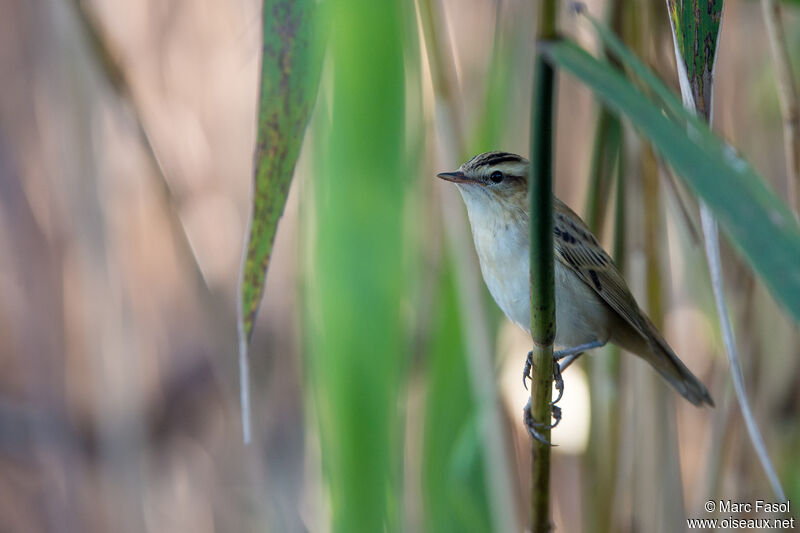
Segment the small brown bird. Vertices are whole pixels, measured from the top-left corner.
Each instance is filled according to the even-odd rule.
[[[554,231],[556,330],[555,345],[564,348],[554,353],[556,360],[564,359],[561,370],[586,350],[612,343],[643,358],[665,378],[682,396],[695,405],[715,405],[707,389],[678,358],[663,337],[640,308],[615,264],[579,216],[554,196]],[[528,176],[529,162],[518,155],[502,152],[488,152],[473,157],[454,172],[439,173],[438,177],[456,184],[466,205],[483,277],[493,297],[508,318],[528,332],[530,327]]]

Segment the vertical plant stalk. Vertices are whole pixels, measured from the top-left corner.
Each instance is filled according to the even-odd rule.
[[[616,430],[617,426],[618,396],[614,388],[619,378],[613,370],[618,364],[619,349],[612,345],[607,345],[601,356],[589,358],[591,421],[589,447],[585,456],[587,463],[584,503],[587,504],[584,525],[585,530],[598,533],[609,530],[611,518],[613,491],[603,490],[613,485]],[[609,216],[620,216],[608,212],[607,206],[611,204],[616,178],[618,187],[623,178],[617,170],[622,163],[622,131],[619,119],[604,107],[600,111],[594,135],[595,142],[589,176],[589,192],[586,199],[585,218],[590,228],[598,237],[602,236],[606,221]],[[623,265],[623,258],[615,253],[613,257],[616,264]],[[617,198],[617,212],[624,207]],[[614,242],[616,246],[616,230],[615,226]]]
[[[519,526],[512,493],[511,464],[493,370],[489,356],[491,352],[487,320],[480,290],[480,276],[474,262],[470,257],[472,245],[468,227],[458,221],[455,206],[445,198],[443,203],[445,231],[449,254],[453,257],[459,298],[459,313],[465,337],[470,384],[479,410],[480,429],[485,447],[483,457],[494,531],[518,531]],[[442,7],[434,0],[418,1],[421,23],[437,107],[441,106],[437,122],[446,145],[444,150],[450,160],[455,161],[464,153],[466,143],[456,103],[453,76],[448,66],[454,64],[451,50],[443,44],[437,32],[436,17]]]
[[[555,70],[537,51],[534,61],[534,85],[532,101],[530,143],[531,164],[529,185],[530,207],[530,274],[531,334],[533,342],[533,360],[531,390],[531,409],[534,422],[541,428],[547,428],[551,419],[553,361],[553,344],[555,337],[555,299],[554,282],[552,172],[553,168],[553,125],[555,82]],[[550,512],[550,446],[532,438],[530,529],[532,533],[551,531]],[[555,38],[556,0],[543,0],[538,17],[537,40],[541,42]],[[542,436],[549,441],[550,429],[540,429]]]
[[[405,15],[406,3],[400,1],[366,2],[362,0],[338,0],[324,5],[324,22],[329,29],[328,50],[332,67],[325,78],[327,113],[321,113],[315,127],[313,203],[311,274],[306,291],[309,377],[318,422],[323,475],[331,514],[330,532],[399,532],[401,520],[403,421],[398,402],[404,389],[410,341],[403,311],[411,281],[407,261],[409,246],[406,221],[410,162],[405,151],[412,126],[406,124],[408,73],[416,70],[403,39],[416,39]]]
[[[584,217],[587,224],[597,236],[601,235],[606,218],[606,211],[609,201],[615,166],[617,161],[621,137],[621,120],[608,109],[605,105],[601,105],[595,125],[594,143],[589,172],[589,191],[585,202]],[[622,28],[623,0],[613,0],[606,6],[607,12],[606,19],[609,21],[613,32],[620,36]],[[619,61],[603,47],[600,53],[608,58],[609,62],[619,68]],[[583,7],[574,7],[580,11]]]
[[[778,90],[783,122],[787,180],[787,192],[789,199],[789,203],[796,216],[800,216],[800,102],[798,95],[797,87],[793,73],[782,22],[781,7],[776,0],[761,0],[762,9],[770,45]]]
[[[720,319],[723,341],[728,357],[734,388],[742,413],[750,439],[776,496],[780,501],[785,502],[786,497],[779,478],[770,458],[750,405],[744,385],[744,380],[741,370],[741,365],[730,320],[727,314],[727,306],[723,291],[723,278],[720,258],[717,222],[705,204],[701,204],[701,219],[703,231],[705,238],[705,249],[710,271],[716,307]]]
[[[589,193],[586,200],[585,209],[585,221],[596,235],[601,235],[606,218],[606,212],[609,202],[621,130],[621,125],[618,118],[609,111],[606,107],[602,107],[599,112],[595,129],[593,150],[589,174]]]
[[[591,417],[589,446],[585,453],[586,475],[583,494],[584,508],[583,529],[588,532],[603,533],[611,530],[614,491],[606,489],[613,487],[616,471],[618,428],[619,395],[616,390],[619,379],[619,349],[612,345],[607,345],[600,356],[585,361],[589,368]],[[624,199],[617,197],[624,178],[619,171],[623,164],[622,128],[620,119],[605,106],[600,106],[594,132],[594,143],[588,178],[589,188],[585,204],[584,219],[595,235],[602,238],[607,219],[611,216],[616,220],[624,206]],[[626,7],[623,0],[611,0],[606,7],[606,19],[618,36],[622,34],[622,15]],[[614,243],[616,248],[618,232],[624,240],[624,228],[618,228],[615,221],[614,232]],[[613,195],[617,196],[616,213],[608,213],[608,207],[612,203]],[[624,265],[624,258],[615,251],[613,257],[618,266]],[[607,53],[604,46],[600,52],[618,65],[615,56]]]
[[[707,121],[710,127],[713,120],[713,84],[723,0],[707,0],[707,10],[694,10],[695,4],[700,0],[694,0],[688,5],[671,0],[667,0],[682,98],[685,106]],[[786,497],[754,417],[744,385],[739,356],[725,298],[719,239],[718,225],[706,202],[700,202],[701,221],[705,244],[705,250],[724,346],[729,363],[735,392],[750,439],[776,496],[781,501],[786,501]],[[690,129],[688,133],[691,137],[695,132]],[[705,46],[697,46],[701,41]]]

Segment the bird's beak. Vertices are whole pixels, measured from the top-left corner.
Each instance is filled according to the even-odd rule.
[[[437,174],[438,178],[455,183],[475,183],[475,180],[468,178],[463,172],[459,171],[453,172],[446,172]]]

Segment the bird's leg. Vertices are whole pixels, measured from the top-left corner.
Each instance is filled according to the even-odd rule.
[[[607,342],[595,340],[591,342],[582,344],[577,346],[556,351],[555,350],[553,355],[555,360],[557,361],[570,356],[574,355],[576,356],[569,360],[570,364],[575,359],[583,352],[592,349],[604,346]]]
[[[553,357],[556,362],[566,358],[566,361],[562,364],[554,366],[559,366],[558,372],[554,369],[554,379],[557,385],[557,389],[563,391],[563,383],[560,374],[585,351],[606,345],[604,341],[594,341],[586,343],[570,348],[553,352]],[[531,373],[533,352],[531,350],[527,355],[523,373],[523,384],[527,391],[527,384],[526,380],[531,377]],[[559,382],[561,382],[561,388],[558,387]]]
[[[562,362],[556,364],[559,368],[562,373],[565,370],[576,360],[586,352],[579,352],[579,353],[566,356]]]
[[[561,373],[565,370],[587,350],[604,346],[606,342],[594,341],[593,342],[587,343],[571,348],[554,352],[554,358],[559,362],[562,358],[564,362],[556,363]]]
[[[535,422],[531,413],[531,399],[529,398],[524,410],[523,421],[530,435],[537,440],[549,446],[553,445],[538,432],[537,428],[551,429],[557,426],[561,419],[562,413],[560,408],[556,404],[561,400],[564,390],[564,382],[561,374],[566,368],[587,350],[605,346],[605,341],[593,341],[570,348],[553,352],[554,363],[553,374],[553,381],[558,394],[557,398],[551,402],[552,417],[555,421],[548,425]],[[533,365],[533,352],[529,351],[527,355],[523,373],[523,384],[527,390],[527,379],[531,377],[530,373]],[[558,362],[564,359],[563,363]]]

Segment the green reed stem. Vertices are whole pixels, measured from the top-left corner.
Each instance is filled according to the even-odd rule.
[[[534,422],[545,427],[550,423],[553,367],[553,344],[555,336],[554,260],[553,253],[553,207],[552,184],[555,77],[554,69],[537,53],[534,65],[534,88],[533,92],[530,141],[531,165],[529,185],[530,195],[530,232],[531,334],[533,342],[533,362],[531,392],[531,406]],[[550,447],[533,438],[532,443],[530,518],[530,531],[534,533],[550,531]],[[555,38],[556,0],[543,0],[539,13],[537,37],[540,42]],[[540,429],[540,434],[549,441],[550,429]]]

